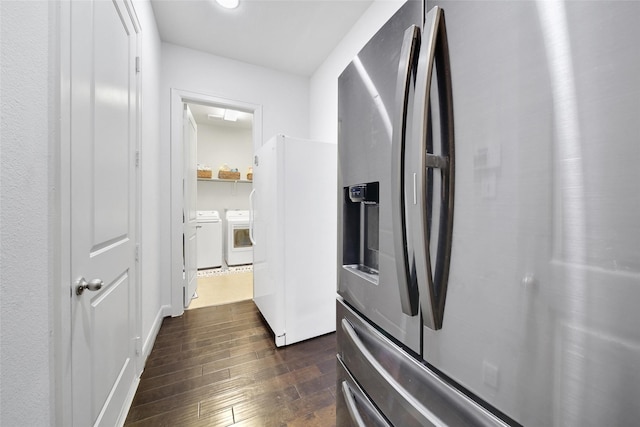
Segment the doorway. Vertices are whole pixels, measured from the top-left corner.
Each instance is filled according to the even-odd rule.
[[[249,174],[254,151],[262,145],[262,109],[260,105],[234,101],[203,94],[173,89],[171,103],[171,173],[172,229],[171,233],[172,263],[172,316],[182,315],[184,281],[183,266],[187,262],[183,260],[182,231],[183,225],[184,203],[182,198],[184,173],[185,169],[182,131],[183,123],[182,112],[186,103],[192,113],[198,127],[198,145],[196,157],[193,161],[201,172],[197,182],[197,211],[217,211],[221,220],[223,252],[220,267],[198,269],[198,298],[192,299],[189,309],[209,305],[215,305],[230,302],[229,298],[238,298],[231,295],[225,298],[225,293],[219,290],[209,295],[212,282],[235,291],[240,283],[252,293],[252,273],[250,264],[227,265],[224,242],[227,228],[226,213],[238,210],[249,210],[248,196],[252,188]],[[224,118],[225,113],[235,115],[235,121]],[[218,177],[220,167],[231,174],[223,174]]]
[[[197,216],[203,220],[198,226],[198,249],[197,296],[192,299],[188,309],[236,302],[253,298],[252,247],[248,235],[248,223],[249,197],[252,187],[253,127],[254,114],[218,105],[187,103],[197,125],[197,156],[193,160],[198,171],[197,186]]]

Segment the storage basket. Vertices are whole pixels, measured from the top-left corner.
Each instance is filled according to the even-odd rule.
[[[253,177],[253,173],[247,173],[247,180],[250,180],[251,181]]]
[[[212,178],[212,171],[210,170],[197,170],[197,177],[200,178]]]
[[[220,179],[239,180],[240,178],[240,172],[222,171],[218,171],[218,178]]]

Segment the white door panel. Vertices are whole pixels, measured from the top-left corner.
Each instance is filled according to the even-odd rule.
[[[184,178],[184,262],[185,274],[184,297],[184,308],[188,307],[197,289],[197,126],[194,118],[188,106],[185,103],[183,121]]]
[[[135,167],[137,96],[137,80],[135,68],[137,37],[130,13],[131,6],[121,2],[96,1],[92,2],[71,2],[71,218],[71,276],[75,279],[83,277],[88,281],[100,279],[103,286],[97,290],[86,290],[80,295],[76,294],[76,283],[72,295],[72,354],[73,426],[105,425],[111,426],[116,424],[135,378],[135,210],[136,172]]]
[[[130,280],[128,272],[117,278],[114,282],[109,284],[106,289],[94,298],[91,303],[91,311],[92,317],[91,321],[94,325],[94,332],[91,336],[95,353],[94,363],[100,369],[101,374],[96,376],[95,393],[93,403],[93,408],[101,408],[107,400],[109,392],[118,381],[118,377],[129,369],[130,346],[121,338],[128,336],[129,328],[128,316],[118,315],[122,311],[129,312],[128,307],[121,307],[120,303],[127,302],[130,289]]]
[[[130,91],[129,91],[131,44],[129,31],[113,6],[107,2],[96,2],[96,16],[94,32],[95,38],[94,48],[96,52],[94,67],[94,137],[93,170],[95,191],[93,199],[95,226],[95,243],[100,244],[121,240],[127,236],[129,223],[128,206],[130,175],[126,167],[130,154]]]

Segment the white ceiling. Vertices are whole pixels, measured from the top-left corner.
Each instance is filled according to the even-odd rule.
[[[241,128],[251,128],[253,121],[253,114],[244,112],[237,112],[238,116],[236,121],[231,121],[223,120],[221,116],[223,116],[225,109],[213,106],[194,104],[190,103],[189,107],[197,125],[208,125]],[[209,115],[213,115],[215,117],[209,117]]]
[[[217,5],[214,0],[151,0],[161,39],[166,42],[253,64],[309,77],[325,59],[374,0],[241,0],[238,8],[229,11]]]

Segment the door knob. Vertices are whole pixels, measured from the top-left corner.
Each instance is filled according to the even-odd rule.
[[[100,279],[94,279],[88,282],[86,280],[83,276],[77,282],[76,295],[82,295],[85,290],[95,291],[100,290],[103,286],[103,281]]]

